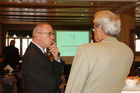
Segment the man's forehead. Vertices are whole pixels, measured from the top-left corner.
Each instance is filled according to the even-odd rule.
[[[53,32],[55,31],[52,30],[48,31],[48,33],[55,33]]]
[[[54,31],[52,27],[48,25],[42,28],[45,30],[43,31],[50,32],[54,33]]]

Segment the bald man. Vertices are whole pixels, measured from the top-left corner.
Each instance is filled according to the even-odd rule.
[[[57,47],[54,41],[54,31],[50,24],[42,23],[40,23],[34,28],[33,33],[33,39],[29,46],[28,47],[25,53],[23,60],[23,70],[25,85],[25,92],[28,93],[60,93],[59,88],[59,83],[61,74],[62,64],[62,63],[59,57],[59,52]],[[50,61],[49,56],[48,56],[44,54],[44,49],[47,48],[48,48],[50,53],[52,54],[53,58],[53,62]]]

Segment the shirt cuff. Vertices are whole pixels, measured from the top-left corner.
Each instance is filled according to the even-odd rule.
[[[59,59],[56,61],[60,63],[61,61],[60,56]]]

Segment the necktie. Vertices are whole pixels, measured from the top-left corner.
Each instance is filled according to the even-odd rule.
[[[47,51],[48,52],[43,51],[43,53],[44,55],[49,57],[51,62],[53,62],[53,57],[51,53]]]

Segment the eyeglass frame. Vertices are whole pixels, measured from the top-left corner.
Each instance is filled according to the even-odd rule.
[[[47,34],[48,36],[52,36],[50,35],[55,36],[55,33],[49,32],[50,33],[44,32],[38,32],[36,33],[43,34]]]

